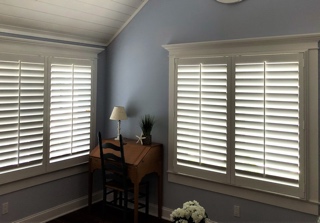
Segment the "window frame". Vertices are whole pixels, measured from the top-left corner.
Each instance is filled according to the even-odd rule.
[[[49,62],[51,58],[62,58],[81,61],[89,61],[92,66],[91,71],[91,109],[90,113],[91,118],[90,135],[90,148],[94,147],[96,139],[95,135],[96,129],[96,101],[97,67],[97,54],[104,50],[104,47],[100,46],[94,46],[78,44],[53,42],[50,42],[39,40],[14,38],[6,36],[0,36],[0,44],[1,54],[6,54],[14,56],[23,56],[28,57],[39,56],[44,58],[45,64],[45,78],[46,80],[50,74]],[[35,169],[26,169],[7,173],[2,178],[0,184],[2,188],[0,195],[40,184],[65,177],[85,172],[87,169],[86,167],[87,159],[83,157],[75,163],[59,166],[54,166],[49,164],[49,149],[47,149],[49,133],[45,130],[43,134],[44,138],[43,164]],[[48,105],[45,101],[45,113],[49,115]],[[43,118],[46,126],[49,120],[48,115]],[[50,92],[46,90],[45,95]]]
[[[169,115],[168,166],[168,181],[211,191],[273,205],[312,214],[318,215],[318,207],[319,179],[318,175],[319,169],[319,158],[318,127],[318,43],[320,36],[315,34],[309,35],[287,36],[278,37],[260,38],[193,43],[173,44],[163,46],[169,53]],[[181,174],[175,171],[174,167],[176,153],[174,148],[175,136],[175,98],[176,92],[175,61],[177,58],[200,57],[211,57],[233,55],[251,55],[285,53],[294,53],[305,52],[305,62],[304,66],[306,71],[305,88],[306,99],[304,108],[306,120],[304,126],[305,127],[306,143],[305,157],[301,157],[305,162],[305,191],[304,198],[298,198],[242,187],[205,180],[200,177],[194,177],[187,174]]]
[[[235,167],[235,165],[231,176],[235,178],[233,184],[246,187],[265,191],[274,190],[274,191],[270,193],[275,193],[282,194],[288,196],[298,197],[304,200],[305,192],[305,187],[304,189],[305,181],[305,153],[306,149],[305,142],[305,129],[304,131],[305,114],[304,110],[305,106],[304,104],[306,99],[305,92],[306,87],[305,83],[306,73],[304,67],[304,52],[296,52],[298,53],[286,54],[264,55],[252,55],[248,56],[254,60],[261,61],[260,57],[264,59],[268,58],[267,61],[274,60],[284,62],[289,60],[291,61],[292,57],[296,57],[295,60],[299,61],[299,109],[299,148],[303,148],[299,150],[300,164],[301,176],[299,182],[299,187],[289,187],[282,184],[276,184],[263,180],[258,181],[245,178],[240,176],[236,176],[235,172],[237,172]],[[242,59],[242,62],[247,60],[245,54],[244,56],[235,58],[235,60]],[[234,155],[232,162],[236,159],[237,155]],[[232,139],[235,139],[235,133],[234,131]],[[235,100],[236,102],[235,95],[237,94],[232,94]],[[236,148],[232,148],[235,150],[231,152],[236,152]],[[231,87],[235,90],[235,85]],[[234,117],[236,117],[236,115],[233,111]],[[237,127],[232,130],[236,131]],[[236,120],[231,122],[236,123]],[[237,106],[232,107],[235,109]],[[267,124],[266,120],[264,124]],[[237,73],[235,71],[234,75]],[[268,101],[263,101],[266,103]],[[253,61],[249,59],[249,61]],[[264,146],[267,147],[267,145]]]
[[[93,63],[91,60],[64,58],[50,57],[52,58],[48,58],[48,76],[50,80],[49,82],[48,80],[48,84],[51,88],[51,80],[52,82],[50,69],[52,64],[59,63],[64,65],[68,65],[73,64],[79,65],[79,63],[82,63],[81,66],[91,66],[91,100],[91,111],[93,110],[92,103],[94,102],[93,99],[94,87],[92,84],[94,77],[95,76],[93,72],[94,68]],[[68,158],[64,160],[56,161],[51,162],[50,157],[50,151],[46,151],[48,152],[47,163],[47,169],[48,171],[52,171],[59,170],[59,169],[71,167],[80,163],[84,163],[88,161],[88,159],[86,156],[82,156],[76,157],[70,159]],[[48,99],[48,103],[46,107],[48,110],[47,115],[48,113],[47,119],[49,123],[50,121],[50,108],[49,108],[51,103],[50,99]],[[91,112],[90,117],[91,121],[90,126],[90,130],[91,136],[92,136],[92,132],[96,129],[92,127],[92,119],[95,117]],[[90,148],[94,148],[92,147],[94,146],[90,136]],[[50,147],[50,143],[49,141],[47,145],[49,149]],[[47,139],[50,140],[50,132],[49,134]],[[50,91],[48,88],[48,95]],[[48,129],[49,133],[50,131],[48,127]]]

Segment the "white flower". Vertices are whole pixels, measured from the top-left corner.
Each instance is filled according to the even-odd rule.
[[[185,215],[185,210],[181,209],[182,208],[178,208],[174,210],[170,215],[170,220],[173,221],[175,217],[176,218],[183,218]]]
[[[178,208],[173,211],[170,215],[170,220],[175,223],[188,223],[189,218],[190,219],[195,223],[202,223],[206,221],[207,220],[206,215],[205,209],[196,201],[195,200],[193,201],[189,201],[184,203],[182,208]]]

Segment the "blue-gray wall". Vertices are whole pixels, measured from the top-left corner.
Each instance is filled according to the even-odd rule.
[[[165,44],[234,39],[313,33],[320,33],[320,0],[245,0],[239,4],[229,5],[221,4],[213,0],[150,0],[146,5],[104,52],[100,54],[99,63],[97,120],[102,120],[97,123],[97,130],[103,132],[104,136],[109,137],[116,136],[116,122],[109,119],[113,106],[118,105],[125,106],[128,114],[128,120],[122,122],[121,128],[122,134],[126,137],[133,138],[140,134],[139,121],[141,116],[145,114],[151,114],[156,116],[157,120],[152,133],[153,141],[163,143],[165,152],[165,166],[164,173],[167,169],[168,139],[168,52],[161,47]],[[168,182],[165,173],[164,179],[164,206],[173,209],[181,206],[183,202],[194,199],[198,200],[206,209],[210,218],[217,221],[226,222],[316,222],[316,216],[309,215],[271,206],[175,184]],[[241,206],[241,218],[233,218],[233,208],[235,204]]]

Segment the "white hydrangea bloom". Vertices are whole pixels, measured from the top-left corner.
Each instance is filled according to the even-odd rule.
[[[178,208],[176,209],[170,214],[170,218],[172,222],[174,219],[175,218],[183,218],[185,215],[185,210],[181,209],[182,208]]]
[[[170,220],[175,223],[186,223],[191,222],[188,220],[192,220],[193,223],[205,223],[207,219],[205,210],[198,202],[194,200],[195,201],[189,201],[184,203],[182,208],[178,208],[172,212],[170,216]]]

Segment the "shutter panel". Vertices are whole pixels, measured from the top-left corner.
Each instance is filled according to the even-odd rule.
[[[183,166],[219,173],[226,174],[227,138],[227,62],[222,63],[220,59],[201,59],[201,63],[195,61],[191,59],[179,59],[177,67],[177,164]]]
[[[298,55],[283,55],[281,56],[240,57],[236,59],[235,70],[235,170],[236,176],[296,187],[299,186],[299,94],[299,59]]]
[[[71,64],[61,63],[51,63],[51,70],[50,113],[50,163],[70,159],[88,154],[90,149],[90,125],[91,121],[90,117],[91,99],[91,65],[84,65],[80,62],[79,64],[69,63]]]
[[[26,63],[22,62],[21,65],[21,74],[20,97],[20,132],[19,136],[20,154],[20,163],[35,163],[40,164],[42,160],[43,154],[43,130],[44,126],[43,122],[44,106],[44,64]]]
[[[43,148],[44,92],[44,59],[39,57],[31,58],[22,57],[20,61],[9,55],[0,57],[0,120],[1,141],[0,148],[0,171],[10,171],[42,164],[43,158]]]

